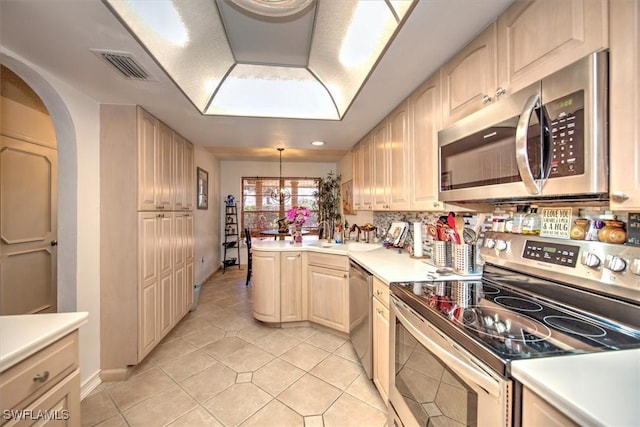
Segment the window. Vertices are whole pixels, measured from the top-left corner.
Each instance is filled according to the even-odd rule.
[[[277,220],[286,216],[286,211],[292,207],[302,205],[307,207],[312,213],[304,225],[303,230],[316,231],[318,226],[317,203],[317,193],[319,186],[320,178],[284,177],[280,178],[258,177],[242,177],[242,209],[241,213],[242,229],[249,227],[253,236],[259,235],[260,231],[273,229],[277,227]],[[291,196],[281,203],[278,198],[274,199],[271,194],[282,187]]]

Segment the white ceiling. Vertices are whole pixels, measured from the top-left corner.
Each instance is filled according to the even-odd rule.
[[[278,160],[277,147],[286,147],[284,161],[336,161],[433,72],[492,21],[513,0],[420,0],[341,121],[202,116],[197,110],[100,0],[0,0],[0,45],[52,73],[100,103],[135,104],[142,106],[195,144],[209,147],[219,158],[227,160]],[[143,82],[124,79],[89,50],[98,49],[131,53],[135,58],[153,77],[155,81]],[[316,148],[309,145],[314,140],[327,141],[324,147]],[[286,153],[296,154],[289,158]]]

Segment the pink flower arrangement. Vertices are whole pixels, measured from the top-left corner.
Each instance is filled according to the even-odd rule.
[[[306,221],[306,220],[310,215],[309,209],[304,206],[295,206],[287,211],[287,219],[291,222],[301,227]]]

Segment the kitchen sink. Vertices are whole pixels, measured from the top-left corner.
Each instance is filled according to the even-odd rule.
[[[348,242],[343,244],[339,244],[328,242],[321,241],[313,244],[312,246],[328,249],[338,249],[357,252],[364,252],[374,250],[383,246],[378,243],[352,242]]]

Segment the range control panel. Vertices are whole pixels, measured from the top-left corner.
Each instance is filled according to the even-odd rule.
[[[634,300],[640,303],[640,247],[623,244],[611,244],[594,241],[569,240],[499,232],[487,231],[484,235],[482,246],[479,252],[482,261],[504,267],[582,287],[592,289],[602,293],[615,295]]]
[[[522,256],[524,258],[530,259],[547,263],[576,268],[580,247],[549,242],[545,242],[530,240],[526,240]]]

